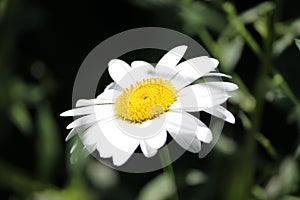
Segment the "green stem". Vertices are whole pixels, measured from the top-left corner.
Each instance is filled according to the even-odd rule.
[[[272,59],[272,46],[274,38],[273,35],[274,30],[273,23],[274,17],[273,13],[269,13],[266,17],[267,17],[267,36],[263,42],[264,50],[260,56],[261,64],[260,68],[258,69],[257,78],[255,82],[254,89],[254,96],[256,100],[256,106],[252,113],[250,113],[250,117],[252,122],[252,126],[249,132],[246,143],[246,147],[247,159],[255,160],[255,148],[256,150],[255,136],[260,132],[262,120],[262,116],[264,108],[265,102],[265,96],[266,88],[264,87],[266,79],[268,78],[268,74],[273,67]],[[253,181],[254,170],[254,162],[251,162],[251,167],[249,170],[250,173],[248,187],[249,185],[249,194],[250,192]]]
[[[229,3],[224,3],[223,8],[226,13],[231,24],[239,34],[243,37],[247,44],[261,61],[261,65],[258,70],[257,77],[255,81],[254,88],[254,97],[256,101],[256,105],[254,109],[250,112],[250,117],[252,125],[246,138],[244,148],[239,159],[239,163],[247,163],[247,165],[242,165],[240,171],[243,171],[244,179],[243,185],[239,186],[241,191],[238,195],[234,195],[235,199],[248,199],[251,192],[251,188],[253,184],[253,178],[255,170],[254,166],[256,146],[255,138],[260,131],[261,125],[262,115],[264,108],[264,104],[265,90],[264,86],[269,72],[273,67],[272,62],[272,48],[274,27],[273,26],[273,14],[270,13],[267,17],[267,36],[264,42],[264,51],[261,48],[244,25],[239,19],[235,9],[233,5]]]
[[[223,4],[223,8],[226,13],[227,13],[228,17],[229,20],[231,24],[236,30],[245,40],[246,42],[255,54],[259,57],[260,57],[264,54],[263,53],[260,47],[256,41],[249,32],[244,25],[240,20],[233,5],[231,3],[227,2]]]
[[[207,49],[211,52],[212,55],[214,55],[214,57],[219,58],[220,56],[220,52],[218,50],[216,43],[209,33],[206,28],[203,27],[203,28],[198,31],[198,34],[199,36],[202,40]]]
[[[269,72],[273,69],[272,56],[272,52],[273,34],[274,30],[273,23],[273,14],[269,14],[267,17],[267,36],[264,41],[264,50],[261,59],[261,66],[258,71],[258,76],[255,83],[254,92],[254,96],[256,97],[257,101],[257,107],[254,111],[252,115],[254,124],[254,129],[259,132],[261,120],[262,111],[264,106],[265,92],[265,88],[263,87],[267,78]]]
[[[178,195],[178,191],[177,189],[175,175],[172,164],[171,165],[171,160],[168,148],[167,147],[163,147],[165,148],[162,148],[159,155],[161,160],[162,165],[165,166],[165,165],[167,166],[163,168],[165,174],[170,177],[173,183],[174,191],[174,195],[172,199],[177,200],[179,199]]]
[[[279,86],[287,97],[288,97],[293,104],[295,104],[295,106],[300,106],[299,100],[298,100],[296,96],[293,92],[286,80],[284,78],[278,71],[274,69],[272,72],[273,72],[274,77],[276,84],[280,85]]]

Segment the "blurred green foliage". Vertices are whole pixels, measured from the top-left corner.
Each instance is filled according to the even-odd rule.
[[[232,75],[232,81],[239,85],[239,90],[233,94],[229,108],[236,116],[237,122],[235,126],[226,125],[224,131],[214,149],[207,158],[201,159],[187,153],[174,164],[174,176],[161,171],[140,175],[127,174],[110,169],[86,154],[78,138],[74,138],[65,146],[64,141],[66,121],[59,119],[58,114],[70,106],[72,81],[81,62],[88,51],[99,42],[98,33],[102,33],[103,39],[110,35],[113,28],[97,17],[94,22],[102,21],[104,29],[100,26],[93,42],[90,38],[90,33],[75,33],[78,46],[88,43],[92,43],[85,52],[79,51],[80,56],[74,66],[68,63],[77,57],[70,52],[73,44],[71,34],[66,36],[60,30],[66,24],[59,24],[60,20],[64,20],[65,10],[60,10],[60,2],[40,4],[35,1],[0,0],[0,108],[1,112],[0,199],[48,199],[52,200],[101,199],[174,199],[206,199],[239,200],[253,199],[300,200],[299,164],[300,158],[300,121],[299,86],[300,40],[296,39],[300,34],[300,18],[293,16],[287,19],[283,17],[294,7],[300,6],[299,2],[285,2],[281,0],[248,3],[244,2],[220,0],[203,1],[189,0],[134,0],[109,4],[109,9],[117,10],[119,3],[130,8],[129,12],[149,12],[155,26],[167,26],[163,22],[169,23],[168,28],[175,28],[184,32],[202,43],[212,56],[220,60],[220,71]],[[72,15],[77,20],[74,26],[81,25],[83,29],[89,27],[87,22],[81,23],[77,15],[82,12],[93,15],[89,10],[93,6],[83,2],[77,5],[74,1],[75,6]],[[69,45],[66,49],[60,49],[53,45],[53,33],[63,35],[61,40]],[[45,21],[58,29],[48,34],[49,29],[40,32],[45,38],[35,33]],[[35,42],[35,46],[45,50],[41,52],[32,50],[31,45],[22,40],[23,37]],[[127,29],[140,25],[149,26],[145,23],[138,24],[126,21],[130,24],[122,28]],[[52,58],[57,52],[68,57],[58,57],[62,62]],[[98,6],[107,9],[105,3],[99,3]],[[70,149],[75,142],[79,148]],[[142,21],[147,19],[137,19],[135,15],[133,19]],[[67,11],[70,5],[64,7]],[[75,151],[71,156],[69,151]],[[27,56],[31,56],[28,62]],[[296,76],[296,80],[291,79]]]

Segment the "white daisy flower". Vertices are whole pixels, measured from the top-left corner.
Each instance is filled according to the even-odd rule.
[[[119,166],[124,164],[139,146],[146,157],[153,157],[166,142],[167,132],[182,148],[197,154],[201,149],[201,142],[208,143],[212,142],[212,132],[206,125],[197,118],[187,112],[203,111],[231,123],[235,122],[234,116],[225,108],[221,105],[230,97],[229,92],[238,89],[237,85],[229,82],[216,81],[191,84],[196,80],[205,76],[230,77],[215,71],[219,63],[216,59],[203,56],[190,59],[179,63],[188,46],[178,46],[167,53],[160,59],[155,68],[149,63],[142,61],[134,61],[130,66],[124,61],[117,59],[111,60],[108,64],[109,73],[114,82],[107,86],[105,90],[97,98],[86,100],[82,99],[77,101],[76,108],[62,113],[61,116],[84,116],[77,119],[67,126],[67,129],[72,129],[66,139],[66,141],[79,132],[83,143],[90,153],[97,151],[102,158],[112,158],[114,165]]]

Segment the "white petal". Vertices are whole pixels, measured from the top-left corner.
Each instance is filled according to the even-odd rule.
[[[92,123],[103,120],[107,119],[113,116],[114,116],[114,111],[110,109],[106,109],[106,107],[102,105],[99,108],[95,113],[88,115],[85,116],[77,119],[71,123],[67,126],[67,129],[75,128]]]
[[[187,48],[187,46],[183,45],[174,48],[164,55],[159,61],[156,66],[156,71],[159,75],[159,76],[164,78],[168,80],[173,76],[176,72],[173,70],[182,58]]]
[[[76,141],[72,146],[70,150],[71,155],[74,151],[75,151],[78,146],[78,141]]]
[[[206,56],[200,56],[202,57],[198,57],[190,59],[179,64],[175,69],[177,73],[173,78],[172,76],[171,81],[176,89],[179,90],[186,86],[190,84],[204,75],[211,71],[215,69],[216,67],[212,61],[212,59]]]
[[[105,91],[110,89],[119,90],[117,91],[122,91],[123,89],[118,85],[114,82],[110,83],[104,90]]]
[[[215,76],[217,76],[229,78],[232,78],[232,76],[226,74],[214,72],[210,72],[212,73],[208,73],[202,77]]]
[[[126,163],[133,153],[132,151],[132,153],[128,153],[123,151],[118,151],[114,152],[114,154],[112,158],[113,162],[114,165],[116,166],[120,166]]]
[[[112,157],[114,152],[117,151],[117,148],[116,148],[108,141],[104,135],[103,131],[101,128],[101,127],[104,122],[96,122],[89,130],[90,132],[94,132],[97,133],[97,145],[96,147],[99,153],[100,157],[104,158],[108,158]]]
[[[99,128],[98,124],[95,124],[93,125],[84,131],[81,135],[81,139],[85,147],[86,146],[97,145],[97,144],[99,140],[99,134],[98,134],[100,129]]]
[[[179,95],[177,102],[173,104],[170,108],[171,109],[182,109],[182,110],[191,112],[204,110],[202,109],[206,108],[210,108],[223,103],[231,96],[227,93],[234,90],[238,88],[236,84],[225,82],[209,82],[207,83],[202,83],[188,86],[180,91],[179,90],[178,97]]]
[[[200,152],[201,148],[201,141],[199,141],[195,135],[189,134],[179,134],[177,135],[170,131],[170,134],[179,145],[184,149],[189,151],[193,153],[196,153]]]
[[[143,61],[133,61],[131,64],[132,69],[135,69],[140,67],[147,68],[150,70],[153,70],[154,69],[152,65],[150,63]]]
[[[83,151],[87,150],[89,153],[93,153],[96,149],[96,145],[97,147],[96,143],[94,143],[90,145],[85,145],[83,149]]]
[[[109,120],[104,123],[101,124],[101,131],[102,129],[104,135],[109,142],[110,143],[117,148],[122,151],[132,154],[139,144],[139,140],[136,139],[125,134],[123,130],[119,128],[118,121],[120,119],[112,119],[114,120]]]
[[[113,89],[116,84],[117,83],[113,82],[109,84],[109,86],[108,84],[104,90],[105,91],[111,89]]]
[[[225,91],[227,92],[237,90],[238,88],[238,86],[236,84],[228,82],[206,82],[205,84],[210,88],[212,88]]]
[[[81,133],[88,129],[92,124],[88,124],[77,128],[73,128],[69,133],[66,138],[65,141],[68,141],[69,140],[77,134]]]
[[[213,137],[212,136],[210,129],[205,126],[200,120],[187,113],[183,112],[168,112],[166,117],[167,121],[166,127],[167,126],[168,131],[178,144],[182,146],[183,148],[195,153],[199,152],[201,149],[201,145],[200,140],[204,142],[210,142],[209,139]]]
[[[214,58],[210,58],[211,61],[214,65],[216,68],[219,64],[219,61],[218,60]]]
[[[99,112],[104,112],[113,111],[113,105],[111,104],[105,104],[101,105],[95,105],[83,107],[81,107],[66,111],[60,114],[62,115],[59,116],[74,116],[85,115],[94,113]]]
[[[146,79],[156,77],[156,72],[152,65],[146,62],[142,61],[135,61],[132,63],[133,67],[127,74],[123,76],[123,78],[119,80],[118,85],[124,89],[128,88],[132,85],[139,81],[141,81],[144,79]]]
[[[90,106],[92,105],[107,104],[111,104],[114,102],[111,100],[104,99],[99,100],[101,99],[81,99],[76,102],[76,107]]]
[[[99,153],[100,157],[104,158],[108,158],[112,157],[114,152],[119,150],[112,145],[108,141],[104,136],[102,130],[100,130],[99,133],[99,140],[97,144],[97,149]]]
[[[122,150],[118,147],[117,147],[113,144],[106,138],[104,132],[108,130],[105,127],[103,130],[103,124],[106,122],[98,122],[86,131],[85,136],[86,137],[82,140],[89,145],[93,141],[95,142],[97,150],[99,153],[100,157],[105,158],[107,158],[112,157],[113,163],[114,165],[119,166],[124,164],[130,157],[131,156],[138,145],[138,143],[137,142],[136,146],[131,146],[130,153],[128,149],[126,151]],[[122,140],[122,138],[117,138],[118,140]],[[111,135],[111,132],[107,133]],[[127,145],[131,145],[133,144],[129,144]]]
[[[141,80],[146,79],[156,77],[156,72],[154,68],[150,63],[143,61],[135,61],[131,63],[132,69],[128,75],[132,77],[135,81],[143,81]]]
[[[230,112],[225,108],[220,105],[210,108],[208,108],[204,109],[204,111],[219,118],[223,119],[228,122],[234,124],[235,122],[235,118],[232,114],[231,112]]]
[[[183,46],[179,46],[172,49],[168,52],[161,58],[157,64],[157,67],[162,66],[168,67],[171,68],[175,68],[175,67],[179,62],[182,58],[187,49],[187,46],[185,45],[181,45]]]
[[[191,134],[180,134],[176,135],[170,132],[170,133],[175,140],[182,148],[187,150],[193,153],[199,153],[201,149],[201,141],[197,139],[198,138]]]
[[[69,133],[66,138],[65,141],[68,141],[69,140],[77,134],[79,133],[77,131],[74,127]]]
[[[100,157],[104,158],[108,158],[112,157],[113,164],[116,166],[120,166],[124,164],[130,157],[133,153],[134,151],[137,147],[131,149],[131,151],[129,152],[121,150],[110,142],[104,135],[103,129],[101,128],[99,129],[101,130],[98,129],[98,137],[99,139],[97,145],[97,149],[99,153]],[[96,123],[98,124],[98,128],[102,127],[103,122],[99,122],[101,123]]]
[[[146,140],[146,143],[151,147],[155,149],[158,149],[162,147],[165,143],[167,139],[167,133],[165,129],[162,129],[162,131],[153,137]]]
[[[209,143],[211,142],[213,138],[212,137],[212,133],[210,129],[201,121],[198,119],[194,118],[195,121],[198,125],[196,132],[195,130],[196,134],[196,135],[198,139],[199,140],[205,143]]]
[[[131,67],[125,62],[121,60],[117,59],[113,59],[107,64],[109,65],[108,70],[111,77],[117,84],[123,88],[122,83],[129,82],[135,82],[131,78],[127,76],[128,72],[131,71]]]
[[[88,115],[77,119],[71,123],[67,126],[67,129],[77,128],[78,127],[92,123],[97,121],[96,118],[95,114],[90,114],[92,115]]]
[[[105,89],[104,92],[99,95],[98,96],[96,99],[81,99],[76,102],[76,107],[80,107],[92,105],[103,104],[110,104],[114,103],[115,99],[121,94],[121,91],[114,89]]]
[[[104,158],[108,158],[112,157],[114,152],[117,151],[117,148],[116,148],[111,144],[110,143],[106,138],[103,133],[103,132],[100,127],[103,125],[101,124],[103,123],[99,122],[95,124],[90,128],[89,128],[87,133],[85,134],[93,134],[93,133],[97,134],[97,138],[96,136],[97,142],[96,147],[99,153],[100,157]]]
[[[120,91],[113,89],[108,89],[104,91],[104,92],[97,96],[97,100],[111,100],[112,104],[114,101],[121,93]]]
[[[100,128],[103,122],[98,122],[89,127],[88,129],[81,134],[81,139],[84,145],[88,150],[90,153],[97,149],[101,157],[108,158],[113,156],[112,145],[108,142],[104,136],[102,131],[101,128]],[[101,147],[101,151],[100,153],[100,148],[98,147]],[[105,153],[105,156],[103,156],[103,153]]]
[[[157,152],[157,149],[153,148],[147,144],[144,140],[140,140],[140,146],[142,151],[145,156],[149,158],[154,156]]]

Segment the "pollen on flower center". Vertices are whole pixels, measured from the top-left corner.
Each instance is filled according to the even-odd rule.
[[[116,99],[114,108],[116,116],[134,123],[141,123],[147,120],[157,117],[168,110],[171,105],[175,102],[176,98],[176,91],[172,84],[168,81],[160,78],[152,78],[148,79],[144,79],[142,82],[137,82],[128,88],[124,90],[122,94]]]

